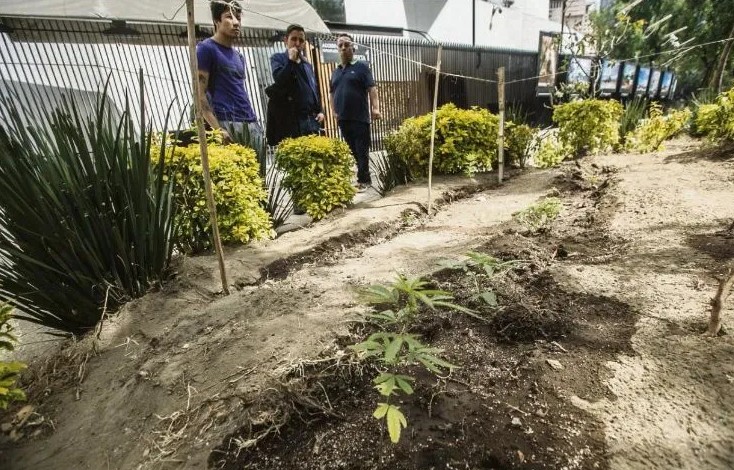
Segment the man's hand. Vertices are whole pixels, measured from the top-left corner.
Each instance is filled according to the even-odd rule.
[[[298,48],[294,47],[288,49],[288,56],[289,60],[295,62],[299,63],[300,61],[300,52]]]
[[[315,118],[315,120],[321,124],[325,119],[325,117],[323,113],[318,113]]]
[[[371,116],[373,120],[378,120],[382,117],[380,112],[379,109],[372,109],[371,112]]]

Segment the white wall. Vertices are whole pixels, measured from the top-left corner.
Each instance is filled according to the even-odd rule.
[[[367,2],[360,0],[344,0],[346,19],[349,24],[407,28],[416,24],[423,25],[431,37],[439,41],[468,44],[472,44],[472,0],[374,0]],[[496,12],[492,18],[492,4],[481,0],[476,0],[476,44],[480,46],[497,47],[537,51],[540,31],[560,32],[560,24],[549,20],[549,0],[516,0],[511,8],[502,8],[502,13]],[[490,17],[492,25],[490,30]]]
[[[407,24],[403,2],[402,0],[344,0],[344,4],[347,23],[357,25],[370,25],[388,27],[406,28]]]

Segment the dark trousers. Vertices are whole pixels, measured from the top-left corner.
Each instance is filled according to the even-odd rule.
[[[343,137],[347,143],[357,163],[358,170],[357,175],[358,183],[367,184],[371,184],[371,179],[369,167],[369,149],[371,144],[370,125],[371,124],[357,121],[340,120],[338,123]]]

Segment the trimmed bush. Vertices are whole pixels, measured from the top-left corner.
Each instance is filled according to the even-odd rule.
[[[626,137],[625,144],[628,149],[638,151],[642,153],[652,152],[661,149],[663,142],[681,132],[690,119],[691,113],[688,109],[674,111],[667,115],[663,115],[662,107],[656,103],[651,103],[649,110],[649,118],[641,123],[635,130]]]
[[[559,125],[559,139],[564,145],[569,147],[574,157],[578,157],[587,154],[608,150],[619,142],[619,125],[623,110],[622,106],[618,101],[591,99],[589,100],[579,100],[559,105],[554,108],[552,120]]]
[[[505,148],[507,152],[508,159],[508,163],[524,168],[533,151],[533,147],[537,145],[537,137],[536,139],[537,130],[525,124],[516,124],[512,122],[508,122],[505,129]]]
[[[447,104],[437,109],[434,157],[433,165],[435,172],[441,174],[464,174],[470,176],[477,172],[490,170],[497,157],[498,117],[492,114],[486,109],[474,108],[466,110],[457,108],[454,104]],[[398,130],[386,138],[384,143],[388,153],[399,156],[407,164],[411,177],[427,176],[429,163],[432,113],[424,115],[406,119]]]
[[[163,277],[171,259],[175,207],[172,201],[173,181],[168,178],[163,167],[153,170],[152,160],[164,157],[151,152],[151,133],[131,118],[128,105],[121,118],[115,118],[101,99],[94,115],[86,118],[72,102],[66,102],[52,114],[44,114],[30,109],[19,112],[19,105],[7,100],[3,104],[9,111],[9,119],[0,122],[0,273],[0,299],[16,307],[17,316],[65,332],[80,334],[91,330],[100,319],[106,306],[109,311],[128,299],[144,295],[152,284]],[[30,125],[20,115],[34,116]]]
[[[0,361],[0,409],[6,409],[9,404],[14,401],[21,401],[26,399],[24,392],[15,386],[20,374],[26,367],[25,363]],[[0,304],[0,350],[13,351],[16,338],[12,333],[13,327],[8,323],[11,317],[12,307],[6,304]]]
[[[220,133],[210,133],[208,149],[209,164],[220,235],[223,243],[245,243],[273,236],[272,223],[264,207],[267,196],[263,181],[260,176],[258,159],[255,150],[238,144],[222,145]],[[207,205],[199,142],[193,142],[185,146],[172,146],[171,150],[166,152],[166,164],[172,169],[176,182],[174,197],[177,206],[175,244],[184,253],[197,253],[212,248],[213,244],[210,217]]]
[[[349,148],[345,142],[327,137],[313,135],[286,139],[279,144],[275,155],[276,165],[286,173],[282,181],[283,186],[291,192],[294,204],[302,208],[315,220],[321,219],[333,209],[350,203],[356,193],[356,188],[351,184],[354,160]]]

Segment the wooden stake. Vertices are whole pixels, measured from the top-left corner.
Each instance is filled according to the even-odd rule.
[[[198,71],[194,17],[194,0],[186,0],[187,18],[187,26],[190,66],[192,81],[193,100],[196,117],[196,123],[200,145],[201,158],[207,203],[210,215],[215,249],[218,259],[220,271],[222,286],[224,294],[229,295],[228,283],[225,268],[220,236],[218,226],[216,208],[214,200],[209,167],[206,136],[204,122],[201,110],[198,101],[199,92]]]
[[[499,116],[498,145],[498,181],[501,185],[503,181],[504,163],[504,138],[505,116],[505,67],[500,67],[497,72],[498,82],[498,94]]]
[[[437,106],[441,65],[442,45],[439,44],[437,55],[437,60],[435,80],[433,103],[433,108],[431,130],[430,151],[428,173],[428,197],[427,212],[430,217],[432,206],[432,166],[434,155],[435,131],[436,124]]]

